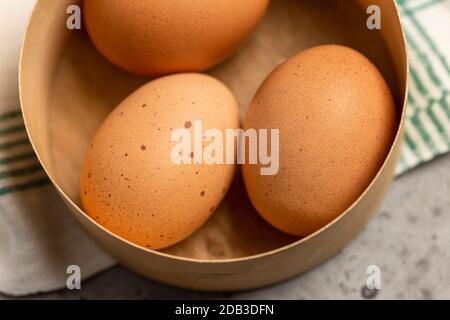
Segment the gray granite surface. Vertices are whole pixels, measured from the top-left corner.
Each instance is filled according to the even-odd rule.
[[[114,267],[82,283],[82,290],[78,291],[67,290],[28,297],[32,299],[164,299],[168,298],[189,299],[203,298],[248,299],[414,299],[450,299],[450,155],[445,155],[396,179],[390,189],[381,207],[362,233],[339,254],[314,270],[283,283],[254,291],[218,294],[187,291],[165,286],[143,278],[121,267]],[[381,289],[372,291],[365,289],[367,267],[374,264],[381,268]],[[1,300],[10,297],[0,296]]]

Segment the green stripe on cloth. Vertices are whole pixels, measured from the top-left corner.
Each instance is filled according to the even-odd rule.
[[[13,133],[21,132],[25,132],[25,126],[22,124],[18,125],[17,125],[5,128],[0,128],[0,136],[2,136]]]
[[[8,186],[0,187],[0,196],[3,196],[8,194],[11,193],[19,191],[24,191],[32,188],[44,186],[48,184],[49,184],[50,180],[47,178],[43,178],[24,183]]]
[[[433,69],[430,61],[428,57],[419,47],[416,43],[413,37],[409,33],[409,31],[405,29],[405,35],[408,43],[412,51],[416,52],[419,57],[425,66],[428,74],[430,78],[433,82],[435,85],[440,86],[442,85],[442,81],[438,78]]]
[[[0,151],[1,151],[13,148],[17,146],[20,146],[29,144],[29,142],[28,138],[22,138],[17,140],[0,143]]]
[[[20,109],[16,109],[0,113],[0,150],[2,154],[0,158],[0,163],[1,167],[0,172],[0,196],[43,186],[49,184],[49,178],[43,177],[44,172],[33,151],[28,151],[23,148],[17,148],[15,147],[27,146],[30,148],[29,140],[26,136],[26,132],[21,115]]]
[[[0,172],[0,180],[3,179],[12,177],[23,176],[37,172],[43,170],[40,164],[36,164],[26,167],[12,170],[4,171]]]
[[[0,121],[6,120],[8,119],[15,118],[21,116],[21,111],[19,110],[14,110],[12,111],[5,112],[1,114],[0,115]]]
[[[433,0],[415,1],[397,0],[399,7],[409,51],[410,59],[410,83],[408,99],[408,118],[406,122],[404,145],[396,173],[401,174],[450,150],[450,102],[449,98],[450,84],[450,53],[447,46],[442,46],[443,41],[448,41],[447,37],[443,36],[442,24],[435,23],[435,18],[439,18],[449,22],[450,31],[450,0]]]
[[[16,155],[9,156],[2,158],[0,158],[0,164],[2,165],[9,164],[24,160],[31,159],[37,159],[35,153],[33,152],[27,152],[29,153],[25,153]]]
[[[416,115],[412,116],[411,119],[412,124],[414,125],[423,140],[425,144],[433,155],[435,157],[438,153],[435,144],[431,137],[429,133],[424,127],[421,120],[419,118],[417,113]]]
[[[422,10],[432,6],[435,4],[445,1],[446,0],[430,0],[426,2],[425,2],[415,6],[416,7],[409,8],[410,11],[413,12],[421,11]],[[406,2],[404,1],[400,1],[404,3]],[[408,0],[410,1],[412,0]]]

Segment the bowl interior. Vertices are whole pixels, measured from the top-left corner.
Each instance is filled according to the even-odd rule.
[[[54,12],[46,16],[56,15],[55,21],[48,24],[48,40],[53,46],[47,50],[48,58],[41,63],[48,64],[49,74],[45,76],[46,82],[38,89],[46,91],[46,99],[35,103],[46,107],[35,111],[42,120],[39,126],[31,125],[30,131],[34,137],[33,142],[47,171],[66,196],[79,206],[79,176],[85,151],[96,129],[112,109],[126,96],[149,79],[132,75],[118,69],[104,60],[94,48],[84,31],[67,31],[63,25],[66,17],[64,1],[52,5],[47,1]],[[381,33],[366,29],[367,13],[357,2],[336,0],[272,0],[266,16],[255,32],[233,57],[207,72],[225,82],[235,94],[241,107],[241,117],[243,117],[252,97],[263,80],[280,62],[301,50],[319,44],[336,43],[353,47],[368,56],[380,69],[393,91],[398,106],[402,105],[402,94],[391,56],[387,49]],[[210,220],[192,236],[176,245],[163,251],[178,256],[200,259],[223,259],[243,257],[273,250],[298,240],[298,238],[281,233],[265,223],[253,209],[247,197],[240,177],[238,177],[221,205]],[[60,29],[50,25],[61,23]]]

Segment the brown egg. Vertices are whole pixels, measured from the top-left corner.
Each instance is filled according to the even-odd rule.
[[[347,47],[336,45],[323,45],[306,50],[290,58],[275,69],[262,84],[251,103],[244,124],[245,129],[279,129],[279,171],[274,175],[260,175],[261,163],[243,165],[243,175],[248,193],[255,208],[273,226],[289,234],[305,236],[324,226],[349,208],[368,186],[385,160],[396,132],[397,122],[395,104],[388,85],[374,64],[359,52]]]
[[[173,139],[175,131],[188,133],[193,136],[189,141],[194,141],[194,130],[200,120],[204,130],[199,134],[200,143],[205,149],[209,144],[203,138],[202,133],[213,127],[223,133],[228,128],[234,129],[239,127],[239,119],[237,103],[233,95],[225,85],[210,76],[190,73],[167,76],[150,82],[137,90],[116,107],[106,119],[96,133],[87,151],[81,175],[80,191],[83,208],[89,216],[114,233],[136,244],[154,249],[166,247],[186,238],[202,225],[219,205],[234,176],[235,164],[206,164],[201,157],[202,153],[192,153],[188,149],[183,156],[189,160],[179,164],[173,161],[174,154],[178,156],[179,139]]]
[[[249,35],[263,16],[267,7],[269,0],[194,0],[187,1],[122,0],[85,0],[83,9],[86,27],[94,45],[112,63],[131,72],[142,75],[156,76],[173,73],[191,71],[202,71],[215,65],[230,55]]]

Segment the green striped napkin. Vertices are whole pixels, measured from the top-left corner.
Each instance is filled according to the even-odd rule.
[[[408,50],[410,62],[410,72],[408,105],[405,135],[405,143],[402,150],[401,159],[396,173],[400,174],[449,151],[450,147],[450,17],[450,0],[397,0],[408,45]]]
[[[80,265],[83,279],[116,263],[101,250],[84,232],[68,211],[57,194],[39,163],[28,140],[19,106],[17,79],[17,69],[20,45],[27,19],[35,0],[21,0],[19,1],[0,1],[0,173],[0,292],[12,295],[23,295],[54,290],[65,286],[67,277],[66,270],[69,265]]]
[[[83,231],[74,219],[69,213],[54,189],[37,159],[28,140],[20,110],[8,108],[0,108],[0,292],[12,295],[23,295],[45,291],[55,290],[64,286],[67,278],[66,270],[69,265],[79,265],[83,276],[89,276],[110,266],[115,263],[107,255],[103,253]],[[0,88],[0,95],[4,92]],[[6,71],[0,72],[3,76]]]
[[[0,113],[0,197],[14,192],[26,190],[30,188],[46,185],[49,181],[38,162],[34,152],[29,144],[20,110],[13,110]]]

